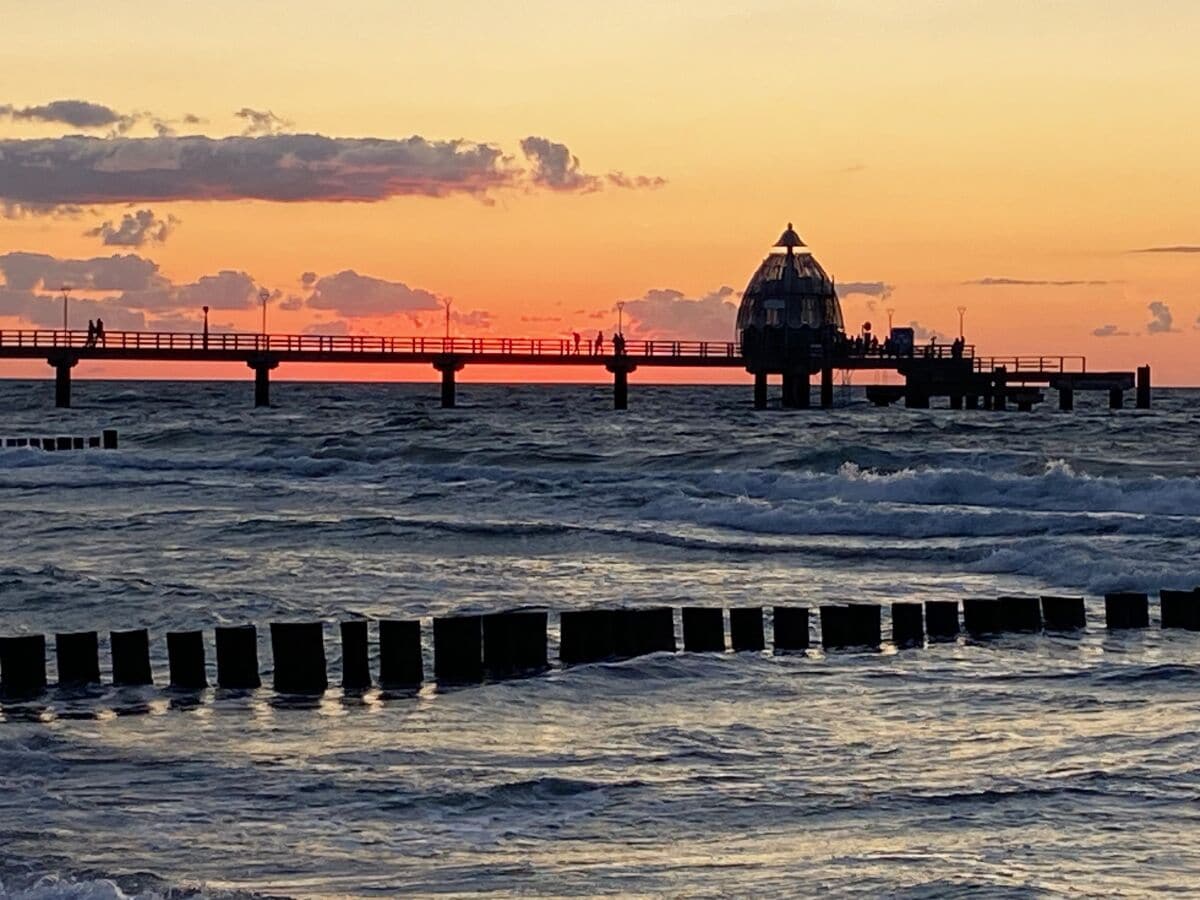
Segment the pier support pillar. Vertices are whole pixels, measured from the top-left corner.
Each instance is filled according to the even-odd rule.
[[[247,365],[255,372],[255,382],[254,403],[255,407],[270,407],[270,371],[278,367],[278,360],[265,355],[260,355],[248,360]]]
[[[927,386],[921,381],[911,376],[907,376],[905,386],[905,407],[910,408],[929,408],[930,401]]]
[[[754,409],[761,410],[767,408],[768,394],[768,385],[767,374],[764,372],[756,372],[754,375]]]
[[[1007,407],[1007,373],[1005,367],[996,367],[993,371],[993,401],[992,408],[997,411],[1004,411]]]
[[[628,374],[636,370],[636,366],[620,357],[614,357],[613,361],[607,364],[606,368],[614,377],[614,410],[626,410],[628,406]]]
[[[805,371],[784,373],[782,377],[782,404],[784,408],[799,409],[807,409],[811,406],[809,372]]]
[[[979,399],[978,395],[972,394],[968,394],[965,398],[965,405],[967,410],[975,410],[979,408]]]
[[[1074,409],[1074,391],[1073,386],[1065,385],[1059,388],[1059,409],[1062,411],[1070,411]]]
[[[951,410],[963,410],[964,400],[963,395],[959,394],[951,394],[949,400]]]
[[[59,408],[69,408],[71,404],[71,370],[78,362],[77,358],[67,353],[61,353],[47,359],[48,363],[55,369],[55,405]]]
[[[1109,393],[1109,408],[1114,410],[1123,408],[1124,396],[1124,391],[1120,388],[1110,388]]]
[[[1141,409],[1149,409],[1151,406],[1151,380],[1150,365],[1138,367],[1136,371],[1136,408]]]
[[[820,404],[822,409],[830,409],[833,405],[833,369],[829,366],[824,366],[821,371],[820,396]]]
[[[441,408],[450,409],[456,407],[456,373],[464,369],[464,364],[458,357],[446,356],[435,360],[434,367],[441,375]]]

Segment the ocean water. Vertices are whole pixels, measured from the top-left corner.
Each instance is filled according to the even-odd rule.
[[[1109,412],[1102,396],[1080,396],[1075,413],[874,409],[853,391],[832,411],[752,411],[747,387],[631,387],[631,410],[613,413],[609,387],[460,386],[460,409],[439,410],[435,385],[273,385],[274,409],[253,410],[250,384],[77,382],[75,410],[55,411],[47,383],[0,382],[0,437],[121,431],[121,450],[68,453],[0,449],[0,634],[149,627],[157,682],[166,682],[165,631],[246,622],[259,624],[261,666],[270,672],[270,620],[413,617],[541,604],[553,611],[611,604],[776,605],[1051,593],[1088,596],[1089,629],[1079,637],[1017,636],[866,654],[662,654],[475,687],[294,701],[263,691],[176,696],[159,688],[51,692],[36,702],[0,704],[0,893],[26,897],[518,895],[527,896],[1133,896],[1200,891],[1200,635],[1152,629],[1110,637],[1103,628],[1102,592],[1200,584],[1200,391],[1158,390],[1155,410]],[[332,683],[341,675],[335,629],[326,637]]]

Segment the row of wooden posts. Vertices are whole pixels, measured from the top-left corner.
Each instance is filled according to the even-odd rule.
[[[3,446],[7,448],[39,448],[46,451],[56,451],[79,450],[87,448],[100,448],[108,450],[118,449],[118,432],[114,429],[106,429],[100,435],[80,436],[32,437],[8,437],[3,439]]]
[[[535,673],[548,668],[546,610],[520,610],[486,614],[433,618],[434,675],[438,684],[463,684]],[[891,640],[899,648],[920,647],[925,641],[954,640],[962,629],[975,638],[1012,632],[1075,631],[1087,626],[1083,597],[1046,597],[970,599],[958,601],[898,602],[891,604]],[[675,610],[670,607],[561,611],[559,661],[565,666],[677,651]],[[286,694],[320,694],[328,688],[323,622],[270,624],[274,690]],[[727,642],[725,610],[718,607],[686,607],[681,610],[683,649],[688,652],[765,651],[763,607],[729,609]],[[378,684],[384,688],[418,686],[425,680],[421,621],[417,619],[378,621]],[[46,641],[42,634],[0,638],[0,694],[10,697],[36,696],[47,688]],[[882,643],[880,605],[858,603],[818,607],[823,650],[878,649]],[[261,686],[257,631],[253,624],[215,628],[217,687],[251,690]],[[71,688],[101,683],[98,635],[95,631],[54,635],[59,687]],[[171,688],[193,692],[209,686],[203,632],[185,631],[166,634]],[[113,685],[152,685],[149,632],[140,630],[110,632]],[[343,689],[360,692],[373,686],[367,619],[340,622]],[[777,606],[773,608],[773,651],[804,651],[810,648],[809,607]],[[1149,597],[1143,593],[1116,593],[1105,596],[1107,629],[1146,628],[1149,624]],[[1160,591],[1161,627],[1200,630],[1200,591]]]

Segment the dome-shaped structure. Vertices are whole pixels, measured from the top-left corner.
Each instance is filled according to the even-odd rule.
[[[743,295],[737,317],[737,334],[748,362],[772,362],[803,354],[811,344],[826,344],[844,332],[843,318],[834,283],[789,223],[787,228],[752,277]]]

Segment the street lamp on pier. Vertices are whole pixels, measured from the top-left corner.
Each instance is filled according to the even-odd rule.
[[[202,307],[204,317],[203,322],[203,333],[202,346],[205,351],[208,347],[209,337],[209,311],[210,307],[207,304]]]
[[[62,293],[63,305],[63,331],[65,339],[69,331],[68,318],[68,296],[72,286],[63,284],[60,289]]]
[[[262,311],[261,334],[265,338],[267,334],[267,305],[272,293],[265,287],[260,290],[259,296],[262,306]]]
[[[893,316],[895,312],[895,308],[887,308],[886,311],[888,318],[888,331],[890,336],[892,330],[893,324]]]
[[[623,309],[626,301],[618,301],[616,305],[618,310],[618,334],[623,335]]]
[[[959,338],[964,340],[964,315],[967,307],[961,305],[956,308],[959,316]]]
[[[445,310],[445,338],[450,339],[451,311],[451,307],[453,302],[453,298],[448,297],[443,299],[443,303]]]

